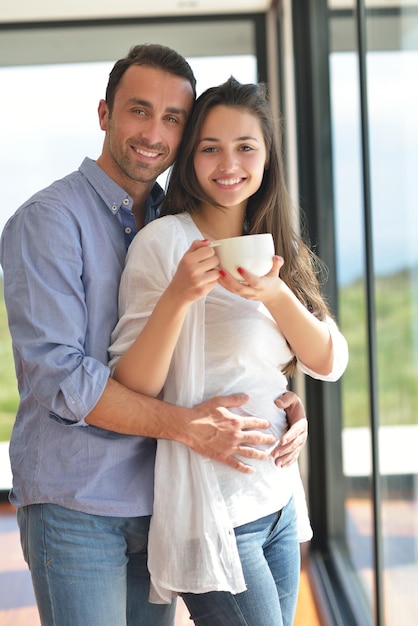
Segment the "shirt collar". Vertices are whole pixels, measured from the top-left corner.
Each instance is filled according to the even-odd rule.
[[[117,212],[121,206],[132,209],[133,200],[123,189],[105,173],[103,169],[99,167],[95,161],[87,157],[83,161],[79,169],[104,202],[113,213]],[[147,200],[146,215],[145,222],[147,223],[158,217],[161,203],[164,195],[163,190],[159,184],[155,183]]]

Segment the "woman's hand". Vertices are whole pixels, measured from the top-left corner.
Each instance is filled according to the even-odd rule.
[[[275,400],[276,407],[286,410],[286,417],[289,425],[289,429],[282,437],[279,444],[271,454],[275,460],[276,465],[286,467],[297,461],[300,453],[306,443],[308,435],[308,422],[306,416],[304,405],[298,396],[293,391],[287,391]]]
[[[180,301],[185,304],[189,304],[207,295],[216,285],[220,276],[219,269],[219,260],[215,253],[213,248],[208,246],[208,240],[196,240],[192,244],[181,260],[169,286],[166,291],[167,297]]]
[[[249,300],[256,300],[261,302],[267,306],[270,301],[276,300],[282,291],[288,289],[279,276],[280,270],[284,263],[284,258],[275,255],[273,258],[273,264],[271,270],[264,276],[258,277],[241,267],[236,269],[242,277],[242,282],[236,279],[229,273],[221,269],[220,272],[219,284],[231,292]]]

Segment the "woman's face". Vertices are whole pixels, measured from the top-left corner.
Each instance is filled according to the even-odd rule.
[[[263,178],[266,160],[266,148],[262,131],[258,118],[243,108],[219,105],[211,109],[207,115],[200,131],[194,157],[194,166],[197,179],[203,191],[213,199],[217,204],[227,207],[246,205],[248,198],[256,192],[260,186]]]

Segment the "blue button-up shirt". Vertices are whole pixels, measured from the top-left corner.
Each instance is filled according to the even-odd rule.
[[[13,476],[12,503],[16,506],[38,503],[53,503],[88,513],[121,516],[149,515],[152,511],[153,473],[155,440],[117,434],[88,425],[84,420],[100,398],[109,377],[108,350],[111,333],[117,321],[118,288],[127,248],[135,233],[135,221],[132,212],[132,199],[90,159],[85,159],[79,170],[56,182],[27,201],[6,224],[1,238],[0,257],[4,272],[5,297],[13,346],[20,401],[10,444],[10,453]],[[147,203],[147,222],[155,217],[162,198],[162,189],[156,184]]]

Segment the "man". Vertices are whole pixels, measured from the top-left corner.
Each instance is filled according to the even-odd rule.
[[[148,604],[149,581],[146,563],[147,532],[152,509],[155,438],[171,438],[182,442],[204,455],[245,472],[250,469],[234,455],[263,459],[263,452],[248,445],[272,444],[272,437],[258,431],[268,425],[263,419],[239,419],[227,410],[247,402],[244,393],[215,399],[193,408],[176,407],[132,392],[109,378],[107,347],[117,319],[117,292],[127,248],[136,231],[156,216],[163,193],[154,180],[173,163],[195,96],[195,80],[191,69],[181,55],[157,44],[134,47],[127,57],[117,62],[110,75],[105,99],[99,103],[99,121],[105,136],[102,153],[96,162],[86,158],[78,170],[30,198],[7,223],[1,239],[1,261],[4,271],[5,294],[19,386],[20,403],[10,444],[13,484],[10,500],[17,508],[24,553],[30,568],[42,624],[49,626],[155,626],[172,624],[174,606]],[[293,461],[306,437],[306,420],[302,419],[288,431],[288,444],[277,451],[283,463]]]

